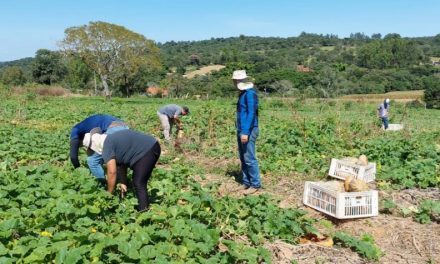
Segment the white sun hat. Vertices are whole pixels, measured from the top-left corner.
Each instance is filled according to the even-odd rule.
[[[86,133],[83,140],[83,145],[89,149],[99,154],[102,154],[104,143],[105,140],[107,136],[106,134],[92,133]]]
[[[248,77],[245,70],[237,70],[233,72],[232,79],[235,80],[242,80],[248,78]]]

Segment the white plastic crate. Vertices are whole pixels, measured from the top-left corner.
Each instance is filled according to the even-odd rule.
[[[376,168],[376,163],[369,163],[366,166],[354,164],[350,162],[336,159],[332,159],[330,167],[328,174],[332,177],[339,179],[344,180],[349,176],[351,176],[357,179],[360,179],[366,182],[371,182],[375,180]]]
[[[403,124],[389,124],[387,130],[385,131],[395,131],[402,130],[404,128]]]
[[[305,182],[303,201],[304,204],[319,211],[338,219],[347,219],[367,217],[378,216],[378,193],[376,190],[372,190],[363,192],[342,192],[327,182]]]

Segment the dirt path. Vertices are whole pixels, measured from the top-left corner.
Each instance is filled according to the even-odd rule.
[[[293,174],[282,177],[263,176],[264,192],[280,200],[279,206],[285,208],[300,208],[308,211],[310,216],[318,220],[323,219],[331,221],[334,226],[334,231],[343,231],[358,237],[365,233],[371,234],[384,254],[379,263],[412,263],[416,264],[423,263],[429,263],[430,259],[434,263],[440,263],[440,223],[420,224],[414,221],[411,217],[406,218],[384,214],[371,218],[347,220],[339,220],[329,217],[303,205],[302,200],[304,181],[304,176]],[[273,254],[274,263],[290,263],[293,259],[300,263],[369,263],[351,250],[337,247],[328,248],[315,245],[289,245],[279,240],[265,245]],[[204,167],[208,173],[202,179],[199,175],[194,179],[203,184],[219,183],[218,196],[242,197],[240,186],[227,168],[238,167],[237,161],[229,160],[213,160],[193,157],[189,160]],[[415,190],[380,192],[380,199],[392,197],[397,204],[405,207],[416,206],[420,198],[440,199],[440,192],[438,188],[427,190]],[[224,168],[223,172],[218,172],[219,168]],[[212,168],[217,168],[214,174]]]

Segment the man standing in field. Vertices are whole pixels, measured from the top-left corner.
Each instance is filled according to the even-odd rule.
[[[100,114],[96,114],[89,117],[78,123],[71,129],[70,140],[70,157],[72,165],[76,168],[80,167],[80,163],[78,157],[78,151],[85,134],[90,132],[93,128],[99,128],[102,132],[107,134],[111,134],[117,131],[122,130],[128,129],[128,126],[121,120],[113,116],[109,115]],[[102,167],[103,161],[101,154],[91,151],[93,152],[88,152],[87,164],[91,172],[96,178],[101,185],[105,184],[106,180],[104,175],[104,171]]]
[[[123,198],[128,189],[127,168],[131,168],[133,171],[132,180],[135,193],[138,200],[138,211],[143,211],[149,208],[149,198],[147,188],[147,184],[151,176],[153,170],[161,154],[161,148],[158,142],[153,136],[132,130],[122,130],[108,135],[97,133],[87,133],[84,138],[83,144],[90,147],[96,153],[102,154],[102,157],[107,166],[107,191],[113,193],[116,186],[117,178],[121,183],[121,196]]]
[[[170,142],[171,140],[170,134],[172,133],[172,127],[174,123],[177,123],[179,131],[183,129],[183,125],[181,119],[180,121],[180,116],[184,116],[188,114],[190,109],[186,106],[182,106],[184,107],[174,104],[170,104],[165,106],[164,106],[158,110],[157,114],[160,120],[163,130],[164,137],[167,142]]]
[[[258,119],[258,98],[257,93],[252,82],[247,82],[247,75],[245,70],[237,70],[233,72],[232,78],[236,88],[240,90],[240,93],[237,104],[236,120],[237,136],[238,147],[241,164],[241,170],[243,179],[242,183],[244,186],[243,194],[247,195],[255,193],[259,191],[261,187],[259,168],[258,161],[256,158],[256,141],[259,134]]]
[[[384,129],[387,130],[388,128],[388,121],[389,107],[390,99],[388,98],[386,99],[385,99],[383,103],[378,106],[377,111],[377,116],[382,119]]]

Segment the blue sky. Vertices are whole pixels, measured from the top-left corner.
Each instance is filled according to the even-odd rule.
[[[440,33],[440,0],[366,0],[362,1],[350,0],[235,0],[118,0],[0,0],[0,62],[35,56],[35,51],[41,48],[56,50],[58,41],[63,39],[65,29],[72,26],[80,26],[92,21],[103,21],[124,26],[157,42],[210,39],[212,37],[229,37],[242,35],[285,37],[296,36],[303,32],[325,34],[335,34],[341,37],[346,37],[355,32],[363,32],[368,35],[375,33],[398,33],[405,37],[424,36],[433,36]]]

